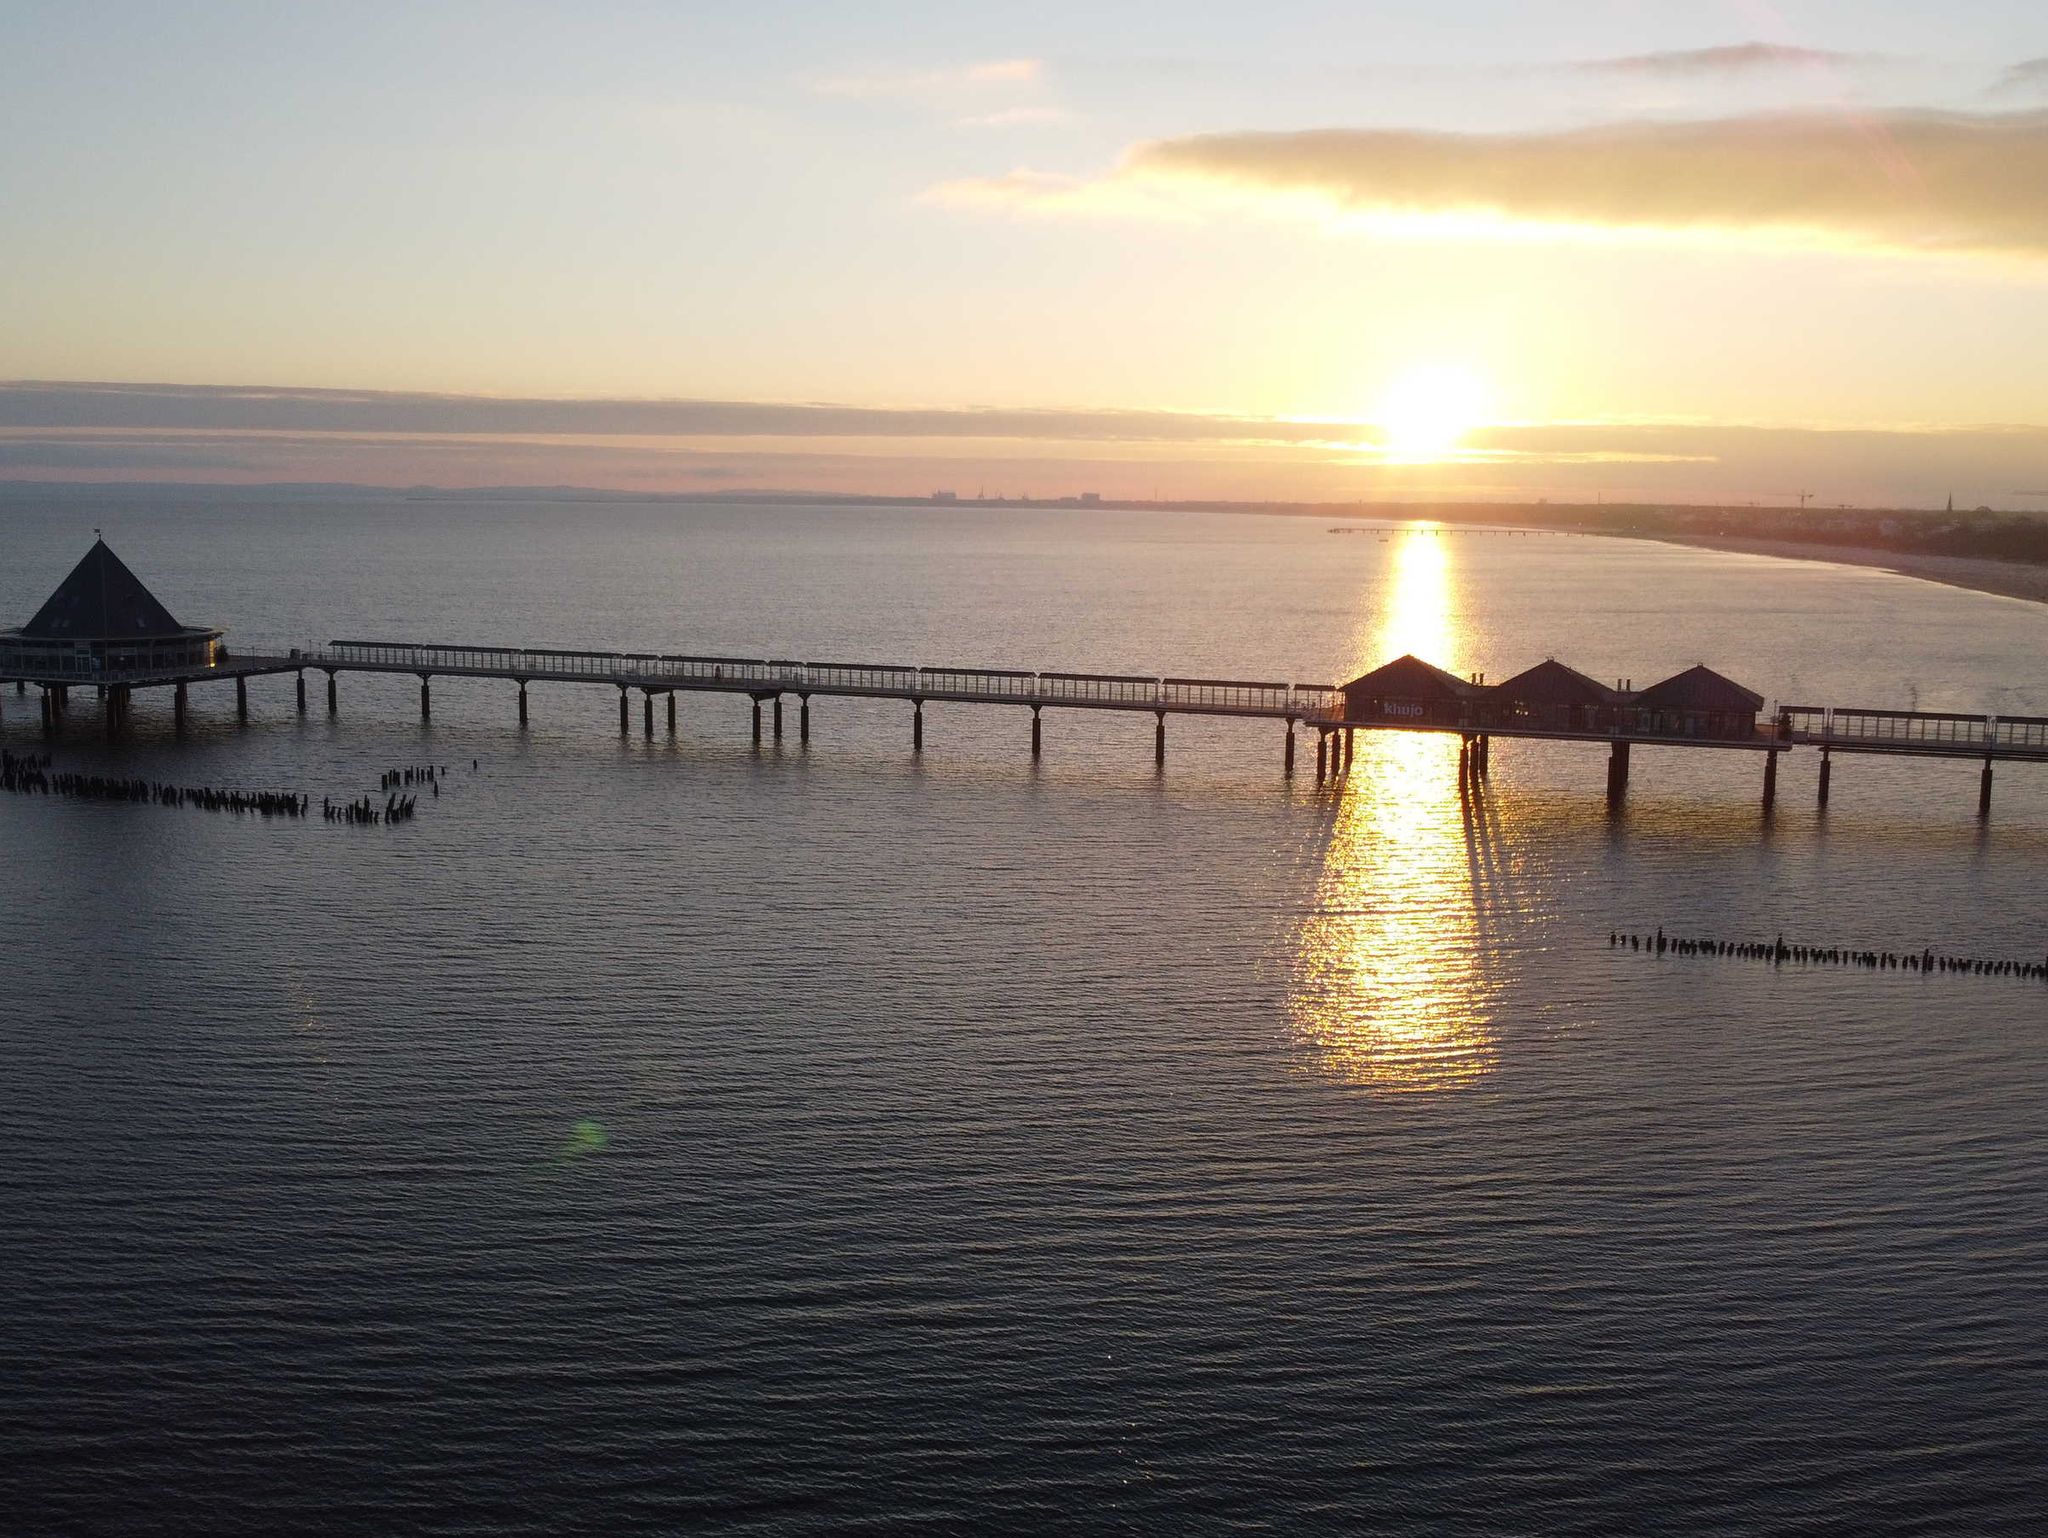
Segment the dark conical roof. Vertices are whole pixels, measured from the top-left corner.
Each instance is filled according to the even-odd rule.
[[[1492,692],[1501,699],[1542,706],[1609,706],[1621,699],[1616,690],[1551,658],[1491,687]]]
[[[1759,711],[1764,703],[1763,697],[1702,665],[1693,667],[1642,690],[1635,696],[1634,703],[1645,708],[1708,713],[1738,713]]]
[[[176,636],[186,630],[101,539],[90,549],[20,632],[27,637],[73,640],[122,639]]]
[[[1344,685],[1344,691],[1364,690],[1371,694],[1402,699],[1418,699],[1466,698],[1474,692],[1475,687],[1464,680],[1409,653]]]

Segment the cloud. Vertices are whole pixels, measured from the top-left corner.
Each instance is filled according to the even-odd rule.
[[[2007,94],[2048,92],[2048,55],[2019,62],[2004,71],[1990,89],[1993,94]]]
[[[895,70],[864,71],[823,77],[812,82],[812,89],[826,95],[875,99],[916,99],[980,93],[989,90],[1036,85],[1043,75],[1043,60],[1022,57],[965,64],[943,69],[919,71]]]
[[[111,441],[89,437],[83,439],[61,438],[0,438],[0,472],[163,471],[246,471],[257,467],[257,461],[242,453],[230,453],[205,443],[148,441]]]
[[[2048,257],[2048,111],[1987,114],[1894,111],[1868,114],[1781,112],[1698,121],[1630,121],[1577,130],[1490,134],[1354,129],[1208,134],[1139,144],[1106,176],[1082,181],[1023,171],[934,187],[927,198],[944,204],[1035,212],[1210,212],[1251,204],[1356,220],[1432,221],[1461,232],[1644,234],[1781,244],[1823,243],[1902,251],[1979,251]]]
[[[1686,77],[1734,74],[1809,67],[1852,67],[1873,61],[1878,56],[1753,41],[1739,44],[1574,61],[1563,67],[1577,73]]]
[[[0,383],[0,431],[176,431],[198,433],[395,434],[509,436],[956,438],[1150,442],[1309,441],[1332,436],[1328,426],[1232,416],[1148,411],[1088,411],[951,408],[882,408],[744,401],[516,398],[300,388],[18,381]]]

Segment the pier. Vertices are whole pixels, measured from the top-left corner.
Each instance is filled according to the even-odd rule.
[[[47,737],[60,733],[73,689],[90,688],[104,701],[104,728],[111,738],[125,731],[137,691],[168,691],[174,724],[183,729],[192,685],[233,683],[238,720],[249,719],[249,680],[290,674],[297,713],[308,712],[308,674],[324,675],[326,712],[338,716],[345,673],[417,677],[420,720],[430,723],[436,679],[510,684],[518,724],[530,723],[529,685],[544,682],[616,690],[618,731],[632,733],[637,693],[642,735],[653,738],[659,701],[668,734],[676,733],[678,694],[742,694],[750,700],[752,741],[784,740],[787,701],[793,698],[799,743],[813,741],[813,698],[889,700],[909,705],[908,746],[922,753],[927,704],[1028,709],[1030,756],[1043,755],[1046,711],[1114,711],[1153,717],[1153,762],[1166,765],[1169,717],[1224,717],[1279,726],[1281,774],[1295,775],[1299,732],[1315,733],[1314,772],[1319,785],[1347,775],[1360,731],[1457,734],[1459,787],[1470,790],[1489,780],[1494,739],[1553,741],[1605,747],[1607,801],[1624,802],[1637,747],[1751,753],[1761,760],[1763,806],[1775,805],[1780,756],[1802,749],[1820,753],[1819,802],[1827,805],[1838,753],[1977,761],[1978,812],[1989,815],[1995,764],[2048,761],[2048,718],[1799,705],[1764,711],[1764,697],[1702,666],[1639,689],[1623,678],[1611,686],[1550,659],[1498,684],[1456,675],[1409,655],[1344,684],[494,646],[356,639],[249,654],[227,649],[220,629],[180,626],[100,543],[28,626],[0,633],[0,684],[40,691],[38,725]],[[99,594],[125,594],[119,615]]]

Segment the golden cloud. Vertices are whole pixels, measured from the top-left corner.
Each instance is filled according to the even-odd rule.
[[[1870,114],[1789,112],[1684,122],[1627,122],[1577,130],[1498,134],[1346,129],[1208,134],[1139,144],[1106,176],[1080,180],[1024,171],[933,188],[934,202],[1029,212],[1153,214],[1275,204],[1324,217],[1435,221],[1465,233],[1585,232],[1800,244],[1828,243],[1898,251],[1966,251],[2048,256],[2048,111],[1984,114],[1893,111]]]

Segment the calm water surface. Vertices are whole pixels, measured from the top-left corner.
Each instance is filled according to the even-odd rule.
[[[440,680],[426,728],[410,681],[344,677],[339,720],[298,717],[288,679],[257,682],[242,730],[228,689],[196,690],[191,738],[170,741],[167,699],[140,697],[133,741],[109,750],[87,698],[57,754],[69,766],[349,798],[396,764],[452,766],[414,824],[370,830],[27,798],[1,798],[0,1527],[24,1533],[745,1532],[2039,1533],[2048,1498],[2048,991],[2037,984],[1614,955],[1612,927],[2037,958],[2048,949],[2048,769],[2001,770],[1990,826],[1974,821],[1975,766],[1842,761],[1821,816],[1809,756],[1790,761],[1768,825],[1750,756],[1639,750],[1626,814],[1606,816],[1599,749],[1499,742],[1490,787],[1461,805],[1451,740],[1366,740],[1341,791],[1281,779],[1278,725],[1171,721],[1167,769],[1152,768],[1150,718],[1051,713],[1036,765],[1025,712],[932,705],[919,759],[900,704],[818,700],[812,744],[750,747],[745,700],[682,697],[679,735],[620,738],[610,690],[539,686],[522,734],[510,685]],[[101,523],[181,618],[223,620],[246,642],[369,637],[1336,681],[1406,650],[1498,678],[1549,655],[1640,684],[1703,660],[1781,700],[2048,713],[2048,609],[1864,572],[1612,541],[1432,534],[1331,538],[1320,521],[1058,513],[348,503],[215,507],[0,503],[0,614],[25,618]],[[29,748],[31,702],[7,694],[0,743]]]

